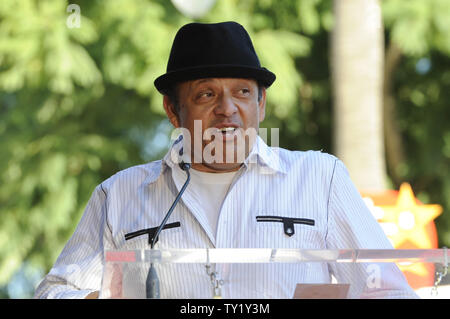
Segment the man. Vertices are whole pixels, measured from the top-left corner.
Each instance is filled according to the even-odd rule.
[[[317,152],[295,152],[267,146],[256,134],[265,115],[266,89],[275,81],[275,75],[261,66],[249,36],[242,26],[234,22],[212,24],[190,23],[181,28],[174,39],[166,73],[155,80],[155,86],[163,95],[164,108],[171,123],[180,130],[180,136],[162,160],[130,168],[116,174],[97,187],[74,234],[65,247],[52,269],[36,290],[36,297],[63,298],[97,297],[100,289],[106,250],[150,249],[148,236],[129,236],[140,230],[158,227],[186,180],[186,173],[179,163],[190,163],[191,182],[167,221],[172,227],[161,230],[155,249],[186,248],[244,248],[359,249],[392,248],[380,227],[370,213],[353,185],[343,164],[333,156]],[[376,264],[380,277],[375,286],[369,285],[366,266],[362,264],[306,263],[228,264],[214,265],[212,271],[220,280],[221,295],[225,298],[292,298],[296,283],[330,283],[332,275],[340,282],[350,283],[349,298],[380,297],[403,298],[416,297],[397,267],[391,264]],[[162,298],[213,298],[210,279],[202,264],[156,264],[156,268],[160,278]],[[120,296],[142,298],[148,269],[140,267],[130,275],[128,286],[121,289]]]

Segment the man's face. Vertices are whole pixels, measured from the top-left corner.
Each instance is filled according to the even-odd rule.
[[[175,127],[188,129],[191,137],[191,145],[192,167],[199,170],[214,172],[223,171],[232,171],[238,169],[250,151],[259,128],[259,123],[265,118],[265,89],[258,100],[258,86],[256,81],[249,79],[227,78],[208,78],[179,83],[177,90],[179,105],[178,113],[168,97],[164,96],[164,106],[170,121]]]

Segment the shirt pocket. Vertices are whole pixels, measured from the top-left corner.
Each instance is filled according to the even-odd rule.
[[[269,216],[259,215],[261,216],[256,216],[256,220],[257,222],[268,223],[282,223],[283,225],[283,229],[285,234],[290,237],[294,235],[295,233],[295,225],[302,225],[315,226],[315,222],[313,219],[301,218],[286,217],[280,216]]]
[[[157,227],[153,227],[132,232],[127,232],[124,236],[124,249],[151,249],[151,244],[153,236],[156,235],[156,232],[159,226],[155,226]],[[181,239],[182,235],[181,225],[180,222],[175,222],[166,224],[159,234],[158,239],[154,247],[156,249],[162,249],[173,248],[174,243],[178,243]]]
[[[322,249],[325,247],[323,237],[317,226],[315,219],[296,217],[292,217],[268,215],[258,215],[256,218],[256,245],[260,247],[271,248],[282,248],[305,249]]]

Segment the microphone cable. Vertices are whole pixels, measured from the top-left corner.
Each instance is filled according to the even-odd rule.
[[[191,164],[182,162],[178,165],[182,170],[186,172],[187,178],[184,184],[178,194],[172,205],[154,235],[151,244],[151,248],[153,251],[154,246],[158,239],[158,237],[163,228],[166,224],[169,218],[180,199],[190,181],[190,174],[189,169],[191,168]],[[160,299],[160,292],[159,279],[155,268],[151,262],[146,281],[146,295],[147,299]]]

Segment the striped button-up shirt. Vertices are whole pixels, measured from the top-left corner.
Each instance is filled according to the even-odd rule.
[[[181,226],[162,230],[155,249],[190,248],[283,248],[308,249],[393,249],[390,243],[353,184],[343,163],[334,156],[317,151],[292,151],[268,146],[258,137],[252,150],[232,182],[220,210],[216,234],[210,228],[201,200],[189,192],[189,185],[167,223],[179,222]],[[53,267],[36,289],[35,298],[82,298],[90,293],[101,289],[106,250],[124,250],[149,249],[148,236],[141,236],[125,241],[125,234],[158,226],[184,183],[184,179],[176,178],[172,171],[178,160],[177,145],[173,145],[165,157],[161,160],[133,167],[119,172],[96,187],[75,232],[64,248]],[[416,296],[395,264],[387,263],[377,264],[377,279],[370,281],[374,269],[363,263],[343,263],[308,262],[304,263],[235,263],[217,264],[215,269],[223,282],[221,289],[222,298],[292,298],[297,283],[330,283],[333,276],[336,281],[350,284],[349,298],[412,298]],[[204,264],[155,264],[159,276],[162,298],[213,298],[210,279],[206,274]],[[138,266],[124,281],[122,288],[124,297],[138,298],[145,297],[145,284],[148,268]]]

